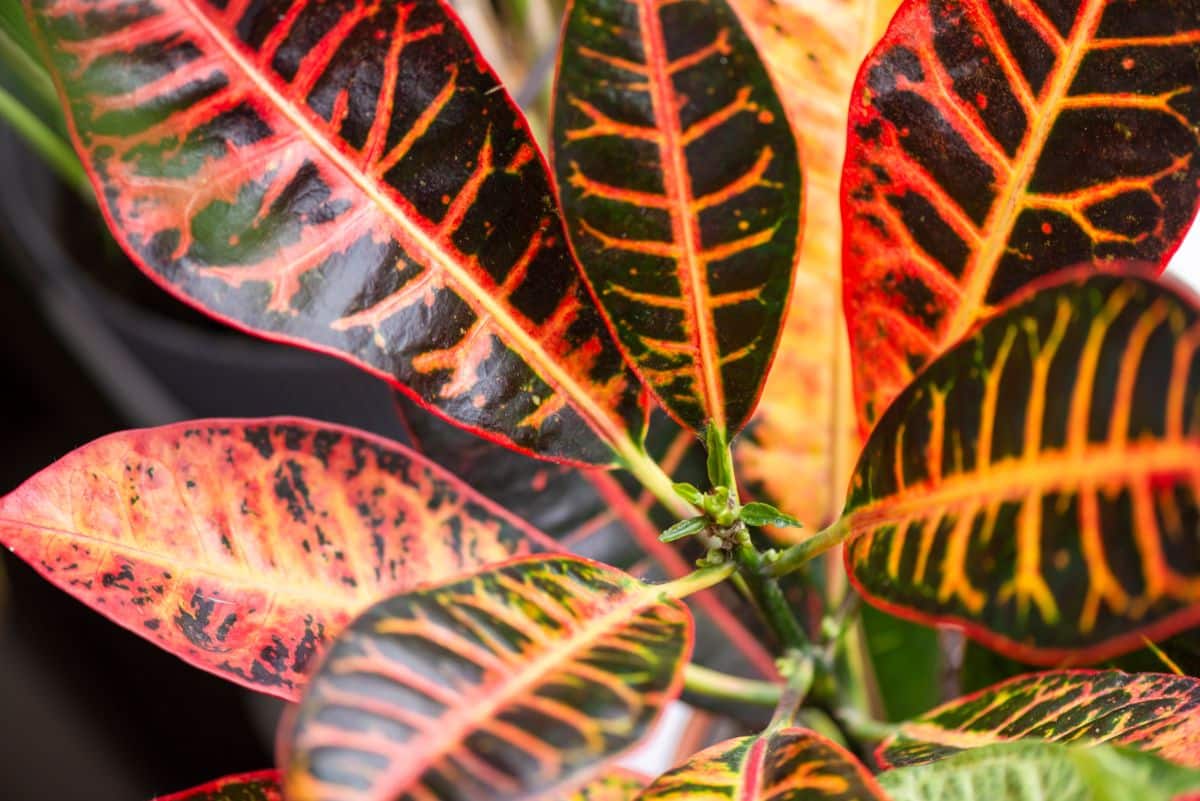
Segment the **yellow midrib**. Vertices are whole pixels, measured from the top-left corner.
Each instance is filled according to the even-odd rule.
[[[1085,10],[1072,29],[1065,54],[1052,71],[1050,82],[1043,92],[1043,100],[1036,106],[1041,115],[1030,123],[1030,133],[1021,144],[1008,181],[1004,184],[984,225],[984,237],[970,268],[962,297],[954,309],[940,342],[946,343],[958,340],[979,317],[998,264],[1011,236],[1020,208],[1019,204],[1037,166],[1061,104],[1065,98],[1105,7],[1104,0],[1084,0]]]
[[[540,343],[513,318],[508,309],[474,279],[441,244],[431,238],[376,186],[372,180],[354,165],[316,130],[303,113],[249,63],[215,23],[195,7],[195,0],[177,0],[216,45],[238,68],[305,137],[324,156],[344,174],[449,276],[451,280],[465,291],[477,312],[485,314],[504,331],[521,355],[528,358],[538,372],[570,398],[590,428],[621,457],[636,459],[640,452],[621,425],[587,393],[573,377],[547,353]]]
[[[724,390],[719,373],[719,358],[708,311],[710,303],[707,281],[699,256],[700,243],[691,210],[692,192],[681,142],[682,134],[677,110],[669,106],[667,91],[674,95],[662,28],[653,0],[636,0],[638,8],[647,66],[651,74],[648,81],[656,125],[662,135],[660,149],[665,190],[671,195],[671,217],[681,251],[680,262],[688,277],[692,322],[696,334],[706,411],[712,421],[723,433],[726,429]]]
[[[955,474],[935,487],[916,485],[896,494],[882,497],[849,513],[851,536],[868,531],[885,522],[917,517],[968,504],[984,507],[1005,501],[1024,499],[1034,492],[1042,494],[1050,491],[1075,489],[1085,485],[1102,488],[1120,480],[1132,481],[1155,473],[1173,472],[1188,473],[1200,478],[1200,441],[1167,442],[1155,441],[1128,448],[1094,447],[1075,454],[1063,450],[1038,455],[1036,460],[1013,458],[991,465],[987,469]]]

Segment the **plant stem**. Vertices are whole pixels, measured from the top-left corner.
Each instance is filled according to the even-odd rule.
[[[853,737],[861,742],[878,742],[891,736],[899,731],[899,726],[874,719],[853,708],[841,708],[836,711],[835,716],[844,729]]]
[[[850,530],[847,519],[843,517],[828,527],[818,532],[808,539],[793,546],[782,552],[779,556],[767,569],[768,574],[775,577],[782,576],[794,571],[806,563],[842,542],[849,536]]]
[[[734,572],[736,565],[730,562],[724,564],[700,569],[680,578],[655,587],[661,594],[677,599],[681,599],[719,583],[727,578]]]
[[[94,194],[89,180],[75,153],[68,144],[11,94],[0,87],[0,118],[5,120],[38,152],[63,180],[83,197],[94,200]]]
[[[773,716],[765,731],[768,735],[780,729],[791,725],[800,706],[806,697],[812,685],[814,677],[814,665],[811,657],[798,651],[789,651],[785,658],[787,681],[780,696]]]
[[[808,639],[793,613],[777,581],[769,572],[761,554],[748,542],[737,546],[734,552],[737,564],[754,601],[763,612],[769,624],[784,647],[790,650],[807,651]]]
[[[729,700],[770,707],[778,704],[783,692],[782,685],[769,682],[748,679],[719,672],[694,664],[688,664],[684,671],[684,687],[689,692],[723,700]]]
[[[672,480],[655,460],[651,459],[643,450],[622,450],[618,455],[622,465],[666,508],[676,517],[681,520],[698,515],[700,511],[685,501],[675,493]]]

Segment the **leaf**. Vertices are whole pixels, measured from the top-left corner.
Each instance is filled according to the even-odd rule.
[[[758,502],[752,502],[741,506],[740,517],[746,524],[754,526],[799,527],[803,525],[800,521],[790,515],[784,513],[769,504]]]
[[[932,364],[890,407],[865,446],[847,503],[846,568],[873,604],[918,622],[954,624],[993,649],[1026,662],[1049,665],[1092,662],[1141,647],[1144,638],[1161,639],[1200,621],[1200,563],[1196,559],[1195,533],[1200,522],[1200,322],[1194,301],[1133,272],[1113,273],[1085,269],[1063,275],[1021,297]]]
[[[1084,262],[1139,259],[1163,266],[1185,235],[1200,198],[1200,19],[1193,1],[1126,2],[1122,0],[907,0],[865,64],[851,104],[850,141],[842,190],[847,244],[844,274],[860,424],[868,429],[923,365],[965,334],[975,322],[1032,279]]]
[[[580,779],[642,738],[665,704],[678,695],[691,646],[691,618],[683,604],[615,569],[568,556],[518,560],[465,578],[399,595],[375,605],[354,623],[329,650],[291,721],[281,733],[286,795],[290,801],[412,798],[501,801],[552,794]]]
[[[695,517],[680,521],[666,529],[659,537],[660,542],[669,543],[696,534],[703,530],[707,527],[708,521],[706,517]]]
[[[1089,749],[1077,749],[1054,743],[1023,742],[998,744],[954,756],[935,764],[892,770],[880,775],[879,782],[895,801],[927,801],[946,798],[955,801],[1049,801],[1173,801],[1178,794],[1200,787],[1200,773],[1159,760],[1151,755],[1106,746]]]
[[[42,471],[0,501],[0,541],[53,583],[104,615],[194,665],[255,690],[295,700],[314,654],[356,615],[380,597],[467,572],[485,564],[554,548],[554,543],[417,454],[397,444],[347,428],[289,417],[257,420],[207,420],[115,434],[86,445]]]
[[[739,737],[707,748],[653,782],[638,801],[768,801],[889,801],[870,773],[845,750],[812,731],[796,728],[787,728],[770,735]]]
[[[868,604],[861,608],[862,633],[884,718],[888,721],[901,721],[918,715],[943,701],[942,686],[945,670],[942,651],[936,630],[881,612]]]
[[[691,484],[686,482],[677,482],[673,484],[673,489],[678,496],[694,506],[699,506],[703,503],[704,495],[698,488]]]
[[[736,444],[734,452],[741,481],[755,495],[778,505],[816,530],[838,518],[849,476],[861,444],[853,409],[849,352],[842,309],[842,246],[839,187],[846,142],[848,102],[859,66],[897,8],[899,0],[733,0],[733,5],[758,44],[800,142],[805,181],[804,231],[791,299],[774,362],[751,425]],[[789,537],[789,532],[775,531],[775,537]]]
[[[1018,677],[950,702],[903,724],[898,733],[881,744],[876,756],[882,765],[900,767],[930,763],[964,750],[1000,742],[1033,739],[1078,745],[1108,744],[1128,746],[1192,768],[1200,768],[1200,681],[1194,678],[1152,673],[1131,674],[1118,671],[1055,671]]]
[[[158,284],[225,322],[266,337],[335,354],[387,379],[460,425],[529,452],[566,461],[603,464],[635,453],[643,422],[637,382],[626,369],[570,255],[545,166],[523,118],[452,14],[441,1],[354,3],[200,0],[118,0],[82,5],[75,0],[39,0],[28,5],[69,111],[74,139],[119,242]]]
[[[732,438],[753,412],[773,355],[788,298],[799,236],[800,176],[795,141],[782,106],[749,38],[725,0],[684,0],[680,2],[573,0],[568,9],[555,96],[554,161],[571,243],[621,345],[664,406],[682,424],[700,434],[709,423]]]
[[[284,801],[279,783],[279,772],[274,769],[256,772],[240,774],[225,777],[178,793],[157,797],[154,801]]]

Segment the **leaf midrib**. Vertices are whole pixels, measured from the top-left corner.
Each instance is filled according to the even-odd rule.
[[[637,459],[639,451],[626,432],[542,347],[485,288],[479,285],[442,246],[432,239],[368,178],[316,130],[295,103],[288,101],[238,50],[219,27],[195,6],[195,0],[177,0],[217,46],[256,88],[265,95],[279,112],[284,115],[327,160],[334,165],[378,207],[383,210],[469,297],[478,311],[482,309],[520,348],[519,353],[529,357],[541,374],[573,401],[576,408],[592,430],[621,457]]]
[[[876,499],[851,511],[847,516],[851,537],[864,533],[883,523],[961,506],[968,503],[985,506],[1055,490],[1089,485],[1102,488],[1121,480],[1132,481],[1157,473],[1177,473],[1200,474],[1200,440],[1179,443],[1150,442],[1123,448],[1105,447],[1085,449],[1078,453],[1063,451],[1038,454],[1036,460],[1014,458],[989,465],[988,469],[954,474],[935,487],[919,484]]]
[[[705,410],[710,419],[722,432],[726,432],[724,389],[718,370],[719,357],[708,312],[710,301],[707,282],[699,255],[701,248],[698,230],[692,212],[693,192],[681,143],[682,135],[678,109],[672,109],[669,100],[674,93],[662,26],[653,0],[634,0],[637,4],[647,67],[650,71],[649,92],[657,128],[662,136],[659,147],[663,173],[663,184],[670,200],[670,214],[675,237],[680,247],[679,266],[689,288],[690,313],[699,354],[699,370],[702,380]]]
[[[1021,143],[1008,180],[1004,184],[984,226],[983,241],[976,253],[962,297],[955,306],[940,342],[944,344],[958,340],[987,309],[984,303],[997,267],[1011,236],[1018,216],[1022,209],[1020,203],[1043,153],[1048,138],[1079,67],[1105,7],[1104,0],[1084,0],[1084,10],[1067,38],[1068,47],[1052,71],[1050,81],[1037,108],[1042,113],[1032,124],[1028,137]]]

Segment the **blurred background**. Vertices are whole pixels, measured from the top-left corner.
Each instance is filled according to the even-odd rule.
[[[211,323],[164,295],[128,263],[110,239],[69,161],[32,149],[18,113],[0,118],[0,347],[0,495],[75,447],[113,431],[197,417],[296,414],[345,423],[404,439],[391,394],[383,384],[334,359],[255,340]],[[269,766],[277,704],[194,669],[94,613],[39,578],[20,561],[0,553],[0,740],[0,798],[9,801],[138,801],[227,774]],[[541,0],[461,0],[455,4],[488,57],[529,112],[536,133],[544,135],[548,83],[552,74],[559,5]],[[19,0],[0,1],[0,101],[18,104],[51,134],[61,125],[52,98],[20,48]],[[1171,265],[1172,274],[1200,286],[1200,234],[1195,229]],[[662,741],[675,740],[686,716],[676,710],[666,720]],[[645,769],[663,766],[663,749],[638,758]]]

